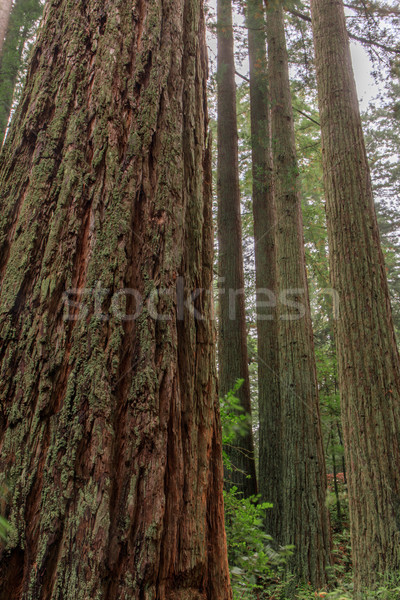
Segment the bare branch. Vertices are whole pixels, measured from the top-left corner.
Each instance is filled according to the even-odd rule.
[[[371,45],[382,49],[388,52],[396,54],[400,54],[400,48],[394,48],[370,39],[359,36],[353,35],[355,34],[348,33],[349,37],[354,40],[364,44]],[[287,12],[307,22],[311,23],[311,17],[298,11],[294,9],[287,9]]]

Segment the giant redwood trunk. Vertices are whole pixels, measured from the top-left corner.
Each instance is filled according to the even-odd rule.
[[[274,2],[268,7],[267,26],[273,159],[274,163],[274,187],[277,212],[276,236],[277,242],[277,270],[279,293],[279,341],[280,393],[282,408],[282,429],[283,475],[282,486],[284,493],[281,515],[281,543],[295,545],[291,566],[297,577],[320,587],[326,582],[326,569],[330,561],[330,538],[328,514],[325,506],[326,488],[326,476],[322,441],[313,339],[305,265],[303,233],[289,77],[282,2]]]
[[[236,93],[231,0],[218,0],[217,6],[218,24],[217,30],[218,50],[217,91],[218,117],[218,230],[220,290],[219,297],[219,330],[218,351],[220,395],[225,396],[234,386],[237,379],[242,379],[243,383],[238,392],[241,405],[250,420],[251,412],[245,314],[241,219],[238,159],[238,142],[236,108]],[[257,494],[257,488],[252,431],[250,425],[245,435],[238,437],[234,444],[226,449],[233,468],[228,474],[230,483],[236,485],[245,496]]]
[[[339,318],[336,325],[339,376],[348,482],[351,528],[351,537],[356,588],[361,595],[362,587],[371,585],[383,575],[398,571],[400,566],[400,470],[400,378],[399,357],[395,341],[384,262],[381,250],[370,179],[343,9],[342,0],[312,0],[312,11],[323,149],[323,160],[332,283],[339,295]]]
[[[212,243],[210,157],[205,148],[207,122],[205,88],[207,65],[202,8],[195,0],[132,1],[122,0],[49,0],[29,69],[25,91],[1,155],[0,230],[1,303],[0,308],[0,470],[9,490],[7,516],[13,528],[0,559],[0,599],[5,600],[156,600],[224,600],[230,598],[223,519],[221,445],[215,387],[214,344],[211,307]]]
[[[1,0],[0,7],[0,61],[2,54],[4,41],[6,36],[11,11],[12,7],[12,0]]]
[[[249,57],[252,166],[252,200],[254,223],[254,240],[256,275],[258,372],[259,412],[259,489],[263,501],[272,502],[273,506],[267,513],[267,531],[275,538],[279,537],[278,530],[280,522],[279,512],[281,505],[281,452],[282,448],[280,414],[279,389],[278,329],[275,301],[277,289],[276,278],[276,259],[275,236],[276,221],[275,204],[272,183],[272,166],[270,136],[269,99],[264,8],[263,0],[248,0],[247,9],[248,45]]]

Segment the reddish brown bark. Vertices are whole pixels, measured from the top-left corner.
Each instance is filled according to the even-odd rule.
[[[274,188],[277,218],[276,234],[278,287],[280,394],[282,410],[282,484],[283,494],[281,514],[280,543],[295,545],[295,550],[289,564],[298,579],[309,581],[316,587],[321,587],[327,583],[327,571],[330,561],[330,537],[329,518],[325,503],[327,486],[321,428],[312,328],[305,263],[303,229],[290,88],[283,10],[281,2],[270,2],[267,8],[267,30],[271,111],[272,148],[274,171]]]
[[[276,306],[277,283],[276,276],[276,245],[275,241],[276,209],[273,191],[272,162],[271,151],[268,78],[264,6],[262,0],[248,0],[247,13],[250,83],[251,142],[252,152],[252,200],[254,223],[254,242],[256,274],[257,327],[259,415],[259,490],[263,501],[271,502],[274,506],[266,513],[266,527],[269,534],[279,540],[280,514],[282,503],[282,467],[281,410],[279,392],[278,328]]]
[[[51,0],[46,6],[42,28],[30,64],[25,92],[1,155],[0,186],[0,395],[0,471],[10,490],[7,515],[14,530],[1,554],[0,593],[1,600],[115,600],[228,600],[230,596],[223,517],[220,427],[215,389],[214,338],[211,301],[212,241],[210,157],[205,148],[207,123],[205,82],[207,69],[202,7],[191,0],[146,3],[108,0]],[[179,303],[183,288],[187,297],[196,288],[204,290],[193,302],[203,319]],[[139,308],[131,290],[141,295],[144,307],[137,319],[123,318]],[[87,311],[71,304],[84,301]],[[156,311],[167,319],[153,318]]]
[[[378,581],[385,575],[397,575],[400,567],[400,472],[398,467],[400,459],[400,361],[395,339],[384,260],[381,250],[369,169],[362,129],[342,0],[313,0],[311,4],[316,58],[317,77],[322,136],[326,207],[332,283],[339,296],[339,318],[336,323],[336,339],[350,510],[352,551],[357,597],[365,597],[364,590]]]
[[[218,27],[217,31],[218,47],[217,96],[218,106],[218,229],[220,293],[219,298],[219,329],[218,352],[220,395],[224,396],[233,389],[237,379],[242,379],[243,383],[237,394],[242,406],[251,421],[251,405],[249,380],[245,310],[240,194],[238,160],[238,141],[236,107],[236,93],[231,0],[218,0],[217,8],[218,16]],[[236,486],[246,496],[257,494],[257,487],[253,437],[250,425],[246,434],[237,438],[232,446],[225,448],[234,469],[227,474],[230,482]]]

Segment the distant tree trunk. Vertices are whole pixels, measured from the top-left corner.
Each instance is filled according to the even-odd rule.
[[[42,12],[42,6],[39,0],[16,0],[12,9],[10,17],[9,25],[4,43],[3,51],[0,57],[0,147],[3,140],[9,120],[14,98],[18,97],[20,89],[16,90],[17,83],[22,79],[26,69],[26,57],[29,46],[29,40],[35,36],[37,25]]]
[[[347,478],[346,463],[344,453],[342,456],[342,464],[343,476],[344,484],[347,485]],[[340,444],[344,449],[344,445],[342,437],[341,428],[341,423],[338,421],[336,422],[338,434]]]
[[[336,454],[334,445],[335,439],[335,424],[332,416],[331,426],[332,446],[331,454],[333,469],[333,473],[334,489],[336,500],[336,527],[340,532],[342,529],[342,514],[338,483],[337,478],[337,471]]]
[[[246,414],[250,417],[251,412],[246,331],[240,197],[238,161],[238,144],[236,106],[236,93],[231,0],[218,0],[217,7],[218,70],[217,78],[218,126],[218,230],[220,287],[219,302],[219,342],[218,351],[220,396],[226,395],[234,386],[237,379],[244,379],[238,394],[241,404]],[[257,493],[257,487],[252,430],[249,425],[247,435],[237,437],[234,447],[225,448],[234,468],[228,473],[230,483],[236,485],[246,497]]]
[[[0,397],[0,483],[7,482],[10,493],[7,516],[14,530],[0,556],[0,600],[140,600],[230,600],[223,516],[221,442],[216,392],[211,291],[213,260],[210,157],[205,148],[207,59],[202,5],[194,0],[146,3],[123,0],[49,0],[28,72],[26,87],[0,158]]]
[[[327,579],[326,569],[330,561],[330,532],[328,514],[325,505],[327,484],[322,439],[312,330],[305,265],[303,233],[293,121],[283,14],[281,3],[273,3],[267,13],[267,26],[273,158],[275,198],[277,210],[277,273],[280,296],[279,301],[279,340],[280,394],[282,406],[283,478],[284,499],[281,513],[282,543],[295,545],[295,552],[291,562],[291,567],[298,577],[319,587],[325,584]]]
[[[281,505],[281,464],[280,460],[282,445],[281,434],[279,391],[278,327],[275,303],[277,289],[276,276],[276,253],[275,242],[276,212],[272,184],[272,166],[270,136],[269,99],[264,7],[262,0],[249,0],[247,6],[248,45],[249,51],[252,166],[253,187],[252,191],[254,226],[256,277],[258,368],[259,416],[259,489],[263,501],[273,502],[274,507],[267,512],[267,530],[275,538],[279,537],[278,530],[280,522],[279,512]]]
[[[395,340],[384,261],[381,249],[371,187],[370,175],[362,130],[342,0],[313,0],[311,4],[315,45],[318,89],[322,131],[323,157],[332,284],[339,295],[340,315],[336,325],[336,337],[349,496],[353,560],[357,593],[362,594],[361,588],[379,580],[382,575],[400,570],[400,469],[400,362]]]
[[[0,7],[0,61],[2,55],[4,42],[7,32],[12,5],[12,0],[1,0]]]

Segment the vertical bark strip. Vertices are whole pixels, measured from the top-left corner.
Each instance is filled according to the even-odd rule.
[[[267,531],[275,538],[279,539],[280,510],[282,502],[281,477],[281,451],[282,447],[279,390],[278,331],[278,325],[275,305],[277,288],[276,275],[276,254],[275,241],[276,213],[272,182],[272,166],[270,132],[268,76],[264,9],[263,0],[249,0],[247,6],[248,45],[249,50],[252,171],[253,184],[252,191],[254,226],[256,277],[257,323],[259,416],[259,488],[263,501],[273,502],[273,508],[267,511]]]
[[[0,182],[0,472],[10,491],[7,516],[14,530],[0,556],[0,600],[230,600],[223,516],[221,442],[216,392],[211,292],[213,258],[210,182],[210,157],[205,147],[207,125],[206,98],[207,63],[202,5],[192,0],[138,1],[116,0],[48,0],[28,73],[26,87],[1,155]],[[190,308],[191,291],[199,289],[192,301],[202,320]]]
[[[1,0],[0,5],[0,61],[2,55],[4,42],[7,32],[10,15],[12,7],[12,0]]]
[[[322,439],[312,330],[305,265],[302,219],[297,166],[283,11],[281,2],[268,3],[267,26],[273,160],[274,164],[274,187],[277,212],[277,273],[280,296],[279,309],[279,342],[280,394],[282,406],[283,472],[282,543],[296,545],[291,567],[298,577],[311,582],[318,587],[326,584],[326,569],[330,561],[330,536],[328,514],[325,506],[326,488],[326,477]]]
[[[373,200],[370,175],[362,129],[342,0],[312,0],[312,12],[323,150],[323,160],[332,285],[339,294],[340,314],[336,327],[339,377],[348,483],[351,526],[351,536],[356,589],[360,595],[363,588],[379,580],[383,574],[398,571],[400,566],[400,470],[400,364],[394,334],[386,275]]]
[[[218,68],[217,73],[218,131],[218,229],[220,289],[219,302],[220,307],[219,324],[219,373],[220,395],[224,396],[233,388],[237,379],[244,379],[238,394],[243,408],[250,417],[251,413],[245,314],[242,239],[238,158],[238,142],[236,108],[236,93],[231,0],[218,0],[217,11]],[[234,468],[229,474],[230,480],[246,497],[257,493],[257,488],[252,430],[249,426],[247,434],[237,439],[235,447],[226,449]]]

